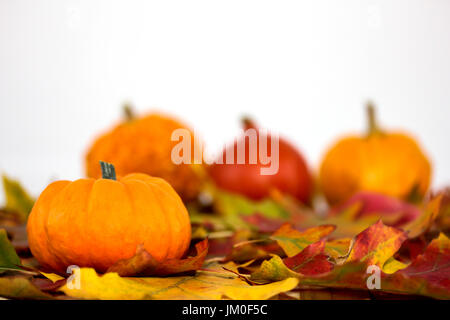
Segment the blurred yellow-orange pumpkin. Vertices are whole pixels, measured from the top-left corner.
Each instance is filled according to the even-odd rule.
[[[43,267],[60,272],[65,272],[67,267],[71,265],[94,267],[97,271],[103,272],[119,260],[131,258],[135,254],[137,246],[141,244],[158,261],[181,257],[189,246],[191,235],[189,215],[180,198],[171,186],[163,179],[139,173],[130,174],[116,181],[113,165],[102,163],[103,178],[96,180],[91,178],[72,181],[57,181],[49,185],[42,193],[35,204],[29,217],[27,228],[30,250]]]
[[[387,132],[380,129],[376,124],[373,105],[368,105],[369,130],[368,134],[363,136],[348,136],[338,141],[326,154],[320,168],[319,182],[324,193],[328,200],[332,204],[345,200],[358,191],[373,191],[398,198],[405,199],[413,193],[424,196],[430,184],[431,168],[429,161],[415,140],[406,134],[399,132]]]
[[[161,177],[171,184],[184,201],[193,200],[198,194],[202,185],[201,165],[184,163],[176,164],[172,161],[171,156],[172,149],[178,142],[171,139],[172,133],[177,129],[184,129],[193,132],[183,124],[163,114],[154,113],[141,117],[135,117],[130,108],[125,107],[127,119],[98,138],[89,149],[86,158],[86,172],[88,177],[99,178],[101,174],[98,164],[100,160],[114,164],[118,175],[124,175],[135,172],[145,173],[157,177]],[[194,134],[191,134],[191,149],[192,159],[195,152]]]

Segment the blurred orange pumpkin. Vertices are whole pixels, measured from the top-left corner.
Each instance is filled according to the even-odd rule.
[[[171,186],[162,179],[138,173],[128,175],[119,180],[115,180],[114,166],[102,162],[103,179],[81,179],[74,181],[56,181],[49,185],[42,193],[35,204],[29,217],[27,228],[30,249],[33,255],[45,268],[62,273],[66,272],[68,266],[92,267],[101,272],[105,272],[108,268],[119,260],[131,258],[135,254],[137,246],[141,244],[158,261],[174,258],[180,258],[188,248],[191,237],[191,227],[188,213],[180,198]]]
[[[177,129],[187,129],[191,134],[191,154],[194,155],[194,133],[183,124],[165,115],[155,113],[140,117],[135,117],[128,106],[124,108],[128,119],[98,138],[89,149],[86,158],[86,172],[88,177],[98,178],[102,175],[97,163],[101,160],[115,164],[118,175],[123,175],[135,172],[145,173],[152,176],[161,177],[171,184],[184,201],[193,200],[198,194],[202,185],[201,164],[174,164],[171,158],[172,149],[178,142],[170,140],[172,133]]]
[[[413,193],[423,196],[426,192],[430,184],[431,166],[429,161],[414,139],[406,134],[398,132],[386,132],[378,127],[375,120],[374,107],[369,103],[368,108],[369,130],[367,135],[361,136],[348,136],[338,141],[326,154],[322,162],[320,169],[319,183],[326,197],[331,204],[335,204],[348,198],[358,191],[372,191],[402,199],[406,199]]]

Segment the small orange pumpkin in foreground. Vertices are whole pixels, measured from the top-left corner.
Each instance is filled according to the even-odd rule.
[[[414,139],[403,133],[395,132],[390,133],[379,129],[375,121],[374,107],[368,104],[369,131],[366,136],[351,136],[341,139],[327,152],[321,165],[319,182],[324,193],[329,202],[333,204],[346,200],[355,193],[359,191],[372,191],[402,199],[408,198],[412,193],[423,196],[426,192],[430,184],[431,166],[429,161]]]
[[[103,179],[81,179],[74,181],[55,181],[44,190],[35,204],[29,217],[27,228],[30,249],[36,259],[46,268],[63,273],[70,264],[82,267],[92,267],[101,272],[105,272],[108,268],[119,260],[131,258],[135,254],[137,246],[141,244],[158,261],[181,257],[189,246],[191,237],[191,227],[188,213],[179,196],[165,180],[143,174],[130,174],[116,181],[114,167],[109,164],[101,162]]]
[[[121,123],[95,140],[86,155],[86,172],[88,177],[98,178],[102,175],[97,163],[101,160],[114,164],[118,175],[123,176],[130,173],[140,172],[165,179],[174,188],[184,201],[189,201],[196,198],[202,185],[202,166],[198,164],[175,164],[171,158],[172,149],[179,143],[171,139],[173,132],[178,129],[187,129],[191,134],[191,154],[193,159],[197,147],[194,141],[194,135],[190,129],[180,122],[166,115],[153,113],[140,117],[136,116],[129,106],[125,106],[125,120]]]

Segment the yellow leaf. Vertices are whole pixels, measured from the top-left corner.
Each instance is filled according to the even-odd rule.
[[[333,232],[337,228],[333,225],[323,225],[307,229],[301,232],[295,229],[289,224],[283,224],[271,237],[271,239],[276,240],[278,244],[283,250],[287,256],[291,257],[296,255],[301,252],[304,248],[311,244],[320,240],[328,235]]]
[[[220,264],[215,263],[205,267],[206,271],[198,271],[195,276],[172,277],[160,278],[155,277],[141,278],[129,278],[121,277],[116,273],[107,273],[101,276],[97,275],[94,269],[88,268],[80,269],[78,287],[77,289],[77,281],[63,287],[62,291],[71,297],[87,299],[110,299],[114,300],[123,299],[161,299],[170,300],[193,299],[220,299],[225,298],[242,300],[267,299],[280,293],[292,290],[297,286],[299,280],[292,278],[264,285],[250,285],[232,273],[224,270]]]
[[[347,262],[363,262],[367,265],[376,265],[382,268],[386,261],[390,258],[399,250],[402,244],[407,238],[406,233],[399,229],[393,227],[385,226],[381,220],[371,226],[356,236],[353,246],[346,261]]]
[[[301,275],[289,269],[284,263],[282,259],[279,256],[275,255],[269,260],[263,261],[259,269],[255,272],[251,274],[251,281],[278,281],[295,277],[297,278]]]
[[[442,197],[442,194],[433,199],[428,203],[427,203],[420,216],[416,219],[412,221],[407,225],[403,228],[408,234],[408,238],[413,239],[411,238],[416,238],[424,233],[428,230],[436,219],[439,214]]]
[[[325,252],[336,261],[340,258],[346,256],[349,252],[352,241],[352,239],[350,238],[344,238],[340,239],[336,239],[327,241],[325,247]]]
[[[60,280],[65,279],[65,278],[59,275],[52,273],[47,273],[40,271],[40,275],[41,274],[54,283]]]
[[[399,261],[392,257],[385,262],[385,263],[382,269],[383,272],[387,274],[392,274],[398,271],[407,267],[409,265]]]

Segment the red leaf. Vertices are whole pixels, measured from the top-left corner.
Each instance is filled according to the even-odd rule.
[[[337,214],[357,203],[361,203],[361,208],[356,216],[356,218],[372,215],[377,215],[381,217],[399,215],[399,219],[392,225],[397,226],[401,226],[417,218],[421,212],[419,208],[413,205],[395,198],[374,192],[362,191],[364,192],[358,192],[345,202],[331,209],[329,214],[333,215]]]
[[[418,256],[408,267],[399,271],[392,275],[387,277],[383,284],[385,287],[389,285],[389,289],[400,290],[405,288],[412,293],[422,294],[436,297],[437,298],[450,298],[450,240],[444,234],[440,234],[439,238],[433,240],[428,246],[423,254]]]
[[[328,260],[328,256],[324,252],[326,241],[325,239],[319,241],[308,246],[298,254],[292,257],[283,259],[283,261],[288,268],[296,272],[300,273],[304,275],[316,275],[328,272],[333,269],[333,264]]]
[[[358,261],[363,262],[367,265],[376,265],[380,267],[399,250],[402,244],[407,238],[407,236],[405,232],[399,229],[393,227],[385,226],[381,220],[380,220],[356,236],[352,249],[346,262]]]
[[[249,224],[253,226],[257,229],[257,231],[264,233],[272,233],[274,232],[282,226],[282,225],[286,222],[281,220],[270,218],[268,218],[259,213],[257,213],[247,216],[243,216],[242,219]]]

